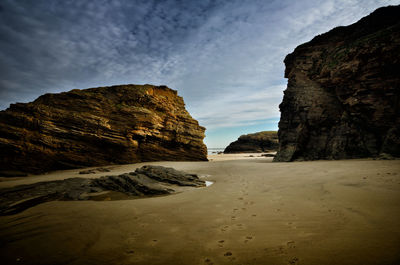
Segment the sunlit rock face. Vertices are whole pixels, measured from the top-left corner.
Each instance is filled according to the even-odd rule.
[[[393,6],[379,9],[351,26],[339,27],[316,37],[309,42],[301,45],[285,58],[286,69],[285,74],[288,82],[283,101],[280,106],[281,114],[279,125],[279,135],[280,147],[275,161],[355,158],[359,157],[392,156],[400,156],[400,15],[400,6]]]
[[[0,112],[0,170],[14,170],[37,173],[51,170],[115,164],[121,164],[147,161],[170,160],[207,160],[207,149],[203,142],[205,128],[200,126],[190,115],[186,110],[183,99],[175,91],[165,86],[139,85],[121,85],[80,90],[76,89],[68,92],[56,94],[46,94],[40,97],[33,102],[12,104],[7,110]]]

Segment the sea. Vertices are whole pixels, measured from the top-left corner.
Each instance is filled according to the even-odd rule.
[[[218,154],[218,152],[223,152],[225,148],[208,148],[208,155],[214,154]]]

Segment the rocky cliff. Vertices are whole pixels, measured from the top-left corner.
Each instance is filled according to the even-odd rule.
[[[289,161],[301,159],[309,160],[320,159],[336,159],[384,156],[400,156],[400,15],[400,6],[391,6],[378,9],[368,16],[349,26],[336,28],[315,38],[309,42],[299,46],[284,59],[286,67],[285,76],[289,81],[280,107],[281,115],[278,132],[280,145],[275,161]]]
[[[278,137],[276,131],[263,131],[259,132],[240,136],[237,140],[229,144],[229,146],[225,148],[224,153],[244,153],[259,152],[276,151],[278,147]]]
[[[76,89],[71,91],[57,94],[46,94],[40,97],[33,102],[12,104],[7,110],[0,112],[0,170],[14,170],[37,173],[45,171],[111,164],[120,164],[146,161],[169,160],[207,160],[207,150],[203,142],[205,128],[201,127],[190,115],[185,109],[183,100],[176,91],[164,86],[140,85],[120,85],[122,86],[103,87],[80,90]]]

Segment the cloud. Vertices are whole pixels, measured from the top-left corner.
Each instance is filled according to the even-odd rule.
[[[202,27],[197,30],[198,34],[194,36],[187,44],[186,52],[182,55],[185,59],[185,66],[178,69],[188,69],[180,74],[175,82],[177,87],[183,89],[186,101],[190,103],[189,108],[192,114],[209,129],[219,127],[241,125],[253,120],[259,120],[279,117],[278,106],[282,99],[286,81],[283,77],[284,69],[283,58],[297,46],[302,43],[310,40],[316,35],[327,31],[339,25],[347,25],[355,22],[362,17],[370,13],[377,7],[386,3],[379,1],[271,1],[243,1],[223,6]],[[251,95],[257,95],[256,99]],[[253,100],[250,104],[249,99]]]
[[[218,129],[264,124],[266,120],[279,120],[278,106],[281,101],[286,84],[283,60],[295,47],[336,26],[354,23],[378,7],[393,4],[400,4],[400,0],[305,0],[301,1],[277,0],[186,1],[172,0],[163,1],[133,0],[60,1],[40,0],[3,0],[0,9],[0,108],[4,109],[12,102],[31,101],[43,93],[65,91],[70,89],[130,83],[141,84],[147,83],[164,84],[177,90],[184,99],[191,114],[211,132]]]
[[[179,5],[180,1],[104,1],[38,1],[5,1],[0,18],[1,72],[0,88],[4,96],[0,103],[2,107],[16,99],[23,100],[30,100],[45,92],[55,92],[69,89],[123,83],[164,83],[164,77],[174,69],[175,63],[173,53],[180,49],[188,35],[206,18],[205,11],[200,8],[207,8],[206,0],[203,5]],[[184,14],[182,9],[188,9]]]

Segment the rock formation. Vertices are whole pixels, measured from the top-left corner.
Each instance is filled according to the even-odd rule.
[[[0,112],[0,170],[14,170],[37,173],[52,170],[116,164],[163,160],[207,160],[207,149],[203,142],[205,128],[200,126],[185,109],[183,100],[176,91],[163,86],[141,85],[120,85],[122,86],[103,87],[80,90],[76,89],[71,91],[57,94],[46,94],[30,103],[23,103],[11,104],[10,108]]]
[[[400,6],[391,6],[378,9],[368,16],[349,26],[336,28],[315,38],[309,42],[299,46],[283,60],[286,66],[285,77],[289,79],[283,101],[280,106],[281,114],[279,125],[279,134],[280,147],[275,161],[281,161],[325,159],[337,159],[384,156],[400,156],[400,15]]]
[[[106,192],[111,191],[131,196],[146,196],[168,194],[174,193],[177,186],[184,186],[201,187],[205,186],[205,182],[199,179],[196,174],[190,174],[170,168],[158,166],[144,166],[135,170],[137,171],[115,176],[104,176],[96,179],[78,178],[70,178],[62,180],[43,182],[9,188],[0,190],[0,215],[7,215],[17,213],[41,203],[57,200],[82,200],[95,199]]]
[[[261,152],[276,151],[278,147],[278,137],[276,131],[264,131],[240,136],[237,140],[231,143],[225,148],[224,153],[252,153]]]

